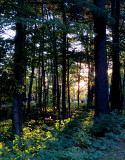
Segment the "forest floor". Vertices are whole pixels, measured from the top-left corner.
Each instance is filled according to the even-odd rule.
[[[102,160],[125,160],[125,130],[123,130],[119,136],[119,141],[115,149],[112,149],[104,154],[107,156]]]
[[[20,140],[17,136],[13,135],[12,128],[12,119],[5,119],[0,121],[0,160],[44,160],[48,159],[55,160],[125,160],[125,112],[119,115],[117,113],[113,113],[109,116],[110,115],[99,115],[98,119],[94,118],[94,112],[95,111],[91,110],[87,113],[82,106],[80,110],[73,110],[71,119],[62,120],[60,124],[58,120],[54,120],[52,115],[52,118],[49,114],[48,117],[44,119],[30,119],[25,121],[23,125],[23,133]],[[72,104],[72,109],[76,106]]]

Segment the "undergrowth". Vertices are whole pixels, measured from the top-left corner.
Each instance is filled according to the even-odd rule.
[[[124,126],[125,128],[125,120],[124,115],[120,115],[113,113],[110,115],[101,115],[97,118],[94,118],[94,114],[93,110],[88,113],[81,111],[77,111],[73,119],[61,120],[61,124],[57,120],[54,126],[49,127],[43,123],[43,120],[32,120],[24,124],[23,129],[23,133],[21,139],[16,136],[13,137],[11,125],[11,120],[1,121],[0,124],[0,159],[13,160],[49,160],[47,159],[54,160],[95,160],[100,159],[105,156],[104,151],[113,148],[119,141],[119,137],[118,135],[121,131]]]

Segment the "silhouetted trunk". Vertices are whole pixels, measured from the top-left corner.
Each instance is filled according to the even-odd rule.
[[[70,92],[69,79],[69,56],[67,57],[68,61],[68,65],[67,76],[67,81],[68,95],[68,117],[70,118],[71,117],[70,110]]]
[[[63,45],[62,43],[63,47],[62,51],[63,65],[63,69],[62,84],[62,105],[63,119],[67,118],[66,117],[66,100],[65,96],[66,92],[66,32],[67,31],[63,30]],[[63,22],[66,27],[66,22],[65,7],[65,1],[63,1],[61,7],[62,12],[63,16]]]
[[[23,115],[25,115],[26,109],[26,66],[24,64],[23,73],[23,85],[22,89],[23,91],[22,95],[23,107]]]
[[[23,115],[25,115],[26,109],[26,76],[27,64],[26,51],[26,50],[23,46],[23,62],[24,60],[23,67],[23,85],[22,89],[23,93],[22,94],[23,108]],[[26,39],[26,25],[24,25],[23,38],[24,43]],[[25,47],[25,42],[24,45]]]
[[[42,113],[42,82],[41,69],[41,56],[39,52],[39,65],[38,78],[38,105],[40,113],[41,116]]]
[[[119,52],[119,23],[120,7],[120,1],[118,0],[112,0],[112,15],[115,20],[115,23],[113,24],[112,31],[113,40],[112,53],[113,51],[112,55],[113,65],[112,72],[112,76],[111,93],[111,110],[117,109],[121,109],[121,105],[120,90],[120,69]]]
[[[32,88],[34,75],[34,64],[32,64],[32,69],[30,79],[30,83],[28,95],[28,114],[30,114],[31,108],[31,102],[32,92]],[[32,61],[32,63],[33,63],[33,62]]]
[[[94,78],[94,66],[91,66],[90,76],[91,74],[90,79],[91,83],[90,81],[91,85],[90,90],[90,96],[89,99],[90,97],[89,103],[91,107],[93,102],[95,91],[95,84],[93,84]]]
[[[90,63],[88,59],[88,93],[87,106],[87,113],[91,105],[91,85],[90,87],[91,83],[91,74],[90,69],[91,71],[90,67]]]
[[[35,96],[36,106],[38,102],[38,97],[37,99],[38,95],[37,97],[38,91],[38,78],[36,73],[36,95]]]
[[[44,117],[46,114],[46,88],[45,75],[45,71],[44,60],[44,56],[43,52],[44,48],[44,31],[43,29],[42,37],[41,46],[42,60],[42,74],[41,81],[41,85],[43,89],[43,110],[42,110]]]
[[[15,46],[14,63],[14,86],[13,101],[13,111],[12,124],[15,134],[19,136],[21,135],[22,127],[22,83],[23,69],[23,65],[22,67],[23,61],[23,55],[24,39],[24,26],[22,22],[18,22],[17,24],[16,22],[16,31],[15,42]],[[21,8],[22,5],[22,2],[19,0],[18,0],[18,4]],[[18,10],[17,14],[17,18],[20,14],[20,13]]]
[[[57,63],[55,58],[57,57],[54,57],[54,61],[53,62],[54,66],[53,79],[53,106],[54,112],[55,114],[56,101],[56,63]],[[53,43],[53,47],[56,47],[54,46],[56,45],[54,41]],[[54,53],[55,54],[56,54],[55,51],[56,52],[54,48]]]
[[[37,27],[35,23],[35,27],[33,41],[32,51],[32,55],[31,59],[32,57],[31,66],[31,70],[30,83],[28,95],[28,114],[30,114],[31,110],[31,104],[32,92],[33,80],[34,76],[35,64],[35,51],[36,47],[35,46],[36,42],[35,38],[36,32],[35,34],[36,30]]]
[[[55,98],[55,102],[53,102],[57,105],[58,113],[58,119],[60,120],[61,119],[60,114],[60,94],[59,85],[58,70],[58,61],[57,50],[56,46],[57,48],[56,43],[56,39],[57,37],[55,31],[55,23],[53,26],[53,45],[54,59],[54,86],[56,87],[54,87],[56,90],[53,96],[54,96],[54,95],[58,97]],[[55,18],[55,16],[53,15],[54,20]]]
[[[60,113],[60,92],[59,83],[58,72],[58,68],[57,55],[55,55],[56,57],[56,71],[57,85],[57,103],[58,115],[58,119],[61,120]]]
[[[43,92],[43,114],[45,117],[46,113],[46,89],[45,76],[44,62],[43,58],[42,59],[42,78]],[[41,56],[43,57],[43,55]]]
[[[39,108],[40,112],[40,116],[41,116],[43,112],[43,116],[45,112],[44,109],[45,109],[44,104],[44,58],[43,54],[44,48],[44,26],[41,27],[41,31],[40,38],[41,36],[40,41],[40,46],[39,61],[39,74],[38,87],[38,91],[39,89],[38,94]],[[44,16],[43,3],[42,5],[42,9],[41,7],[42,11],[42,16],[44,20]]]
[[[90,85],[91,82],[90,77],[91,79],[90,75],[91,77],[90,72],[90,61],[89,48],[89,44],[88,31],[87,32],[86,45],[86,51],[87,57],[88,71],[88,94],[87,98],[88,96],[87,103],[87,113],[89,111],[90,105],[90,90],[91,88]]]
[[[123,107],[125,104],[125,59],[124,61],[124,71],[123,84]]]
[[[48,72],[47,70],[47,91],[46,100],[46,104],[48,107],[49,99],[49,91],[50,79]],[[47,66],[49,66],[49,62],[47,60]],[[49,70],[48,67],[47,69]]]
[[[77,72],[78,76],[78,98],[77,96],[78,100],[78,110],[79,108],[79,102],[80,90],[80,77],[81,65],[81,61],[80,63],[80,67],[77,62],[77,70],[78,74]]]
[[[98,14],[94,15],[94,24],[96,36],[95,37],[95,114],[96,116],[101,113],[104,114],[109,114],[108,94],[108,87],[107,70],[107,60],[106,43],[106,20],[103,14],[97,13]],[[95,5],[100,9],[103,10],[105,9],[105,0],[94,0]]]

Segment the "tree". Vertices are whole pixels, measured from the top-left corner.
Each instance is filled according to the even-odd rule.
[[[22,129],[22,89],[23,67],[23,56],[24,38],[24,25],[22,21],[21,23],[20,16],[23,16],[19,9],[17,12],[16,18],[18,19],[18,22],[16,22],[16,31],[15,42],[15,46],[14,63],[14,85],[15,87],[13,95],[13,116],[12,120],[13,128],[15,132],[18,136],[20,136]],[[21,9],[23,10],[22,8],[24,4],[23,4],[24,2],[20,0],[17,1],[17,2]]]
[[[109,114],[108,94],[108,87],[107,70],[107,60],[106,43],[106,19],[104,14],[105,6],[105,0],[94,0],[94,4],[96,5],[97,9],[97,11],[101,11],[95,14],[97,15],[94,15],[94,20],[95,34],[95,114],[96,116],[101,113],[104,114]]]
[[[63,0],[61,4],[62,15],[63,19],[63,23],[65,27],[64,31],[63,32],[63,46],[62,50],[63,62],[63,69],[62,84],[62,104],[63,118],[64,120],[66,117],[66,101],[65,97],[66,93],[66,20],[65,5],[65,1]]]
[[[120,91],[121,93],[120,89],[121,91],[120,83],[121,79],[120,74],[120,67],[119,50],[119,25],[120,9],[120,0],[112,0],[112,16],[114,19],[114,24],[112,26],[112,35],[113,39],[112,52],[112,57],[113,65],[112,72],[112,76],[111,93],[111,110],[117,109],[121,109],[121,98]]]

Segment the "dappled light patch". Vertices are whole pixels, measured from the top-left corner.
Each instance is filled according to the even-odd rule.
[[[11,119],[7,119],[9,120],[0,121],[0,141],[5,141],[9,139],[12,140],[13,139],[12,126],[12,120]]]

